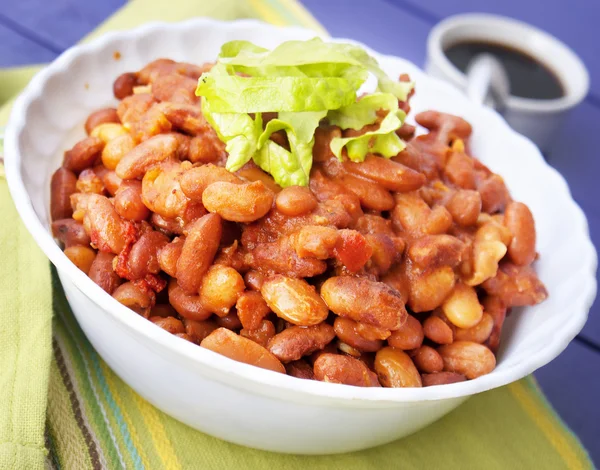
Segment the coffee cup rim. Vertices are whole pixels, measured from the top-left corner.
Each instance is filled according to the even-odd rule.
[[[552,35],[530,24],[504,16],[478,13],[470,13],[451,16],[438,23],[431,31],[427,41],[428,59],[441,69],[450,81],[465,90],[467,82],[466,75],[451,63],[444,52],[446,46],[460,40],[453,40],[451,36],[458,36],[464,40],[472,39],[505,44],[523,51],[537,59],[557,75],[565,91],[564,97],[544,100],[525,98],[510,95],[506,104],[509,109],[530,112],[557,112],[569,109],[580,103],[586,96],[589,90],[589,73],[580,57],[567,45]]]

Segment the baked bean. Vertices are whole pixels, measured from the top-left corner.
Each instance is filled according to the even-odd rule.
[[[390,336],[387,340],[388,344],[396,349],[407,350],[415,349],[420,347],[424,338],[424,332],[421,324],[413,315],[407,315],[407,321],[397,330],[392,332]]]
[[[294,326],[287,328],[270,339],[267,347],[276,357],[284,363],[293,361],[310,354],[317,350],[323,349],[325,345],[332,341],[335,336],[334,329],[326,323],[321,323],[317,325],[306,327]]]
[[[212,130],[202,114],[200,107],[194,103],[190,104],[188,103],[162,102],[156,106],[172,124],[174,128],[194,136],[203,134]],[[195,103],[197,99],[194,94],[197,83],[192,80],[194,84],[191,91],[191,95]],[[156,90],[152,89],[156,97]]]
[[[155,99],[169,105],[171,104],[180,103],[188,105],[197,103],[199,99],[194,92],[197,85],[197,80],[175,73],[158,75],[149,86]]]
[[[482,202],[482,211],[490,214],[503,211],[508,203],[510,202],[510,196],[503,180],[499,175],[493,174],[478,182],[477,189],[480,194]]]
[[[438,268],[430,270],[420,270],[413,267],[408,267],[407,275],[409,294],[407,304],[414,312],[419,312],[430,311],[440,306],[453,289],[455,284],[455,274],[452,268],[448,266],[442,266]]]
[[[224,168],[216,166],[212,164],[208,164],[192,168],[183,175],[181,179],[181,188],[186,196],[195,201],[202,201],[202,195],[205,189],[211,184],[218,181],[227,182],[235,184],[241,184],[242,180],[235,175]]]
[[[328,316],[329,310],[313,286],[309,285],[305,280],[291,278],[281,275],[275,275],[265,280],[262,285],[260,291],[269,308],[279,317],[291,323],[301,326],[310,326],[315,325],[325,320]]]
[[[185,331],[190,337],[194,343],[198,344],[211,333],[219,327],[215,322],[211,320],[197,321],[183,318],[183,323],[185,327]]]
[[[257,328],[253,329],[249,329],[241,328],[240,335],[248,338],[256,342],[262,346],[268,349],[268,344],[271,339],[276,335],[276,330],[274,325],[271,321],[267,320],[261,320]]]
[[[275,194],[276,194],[283,189],[276,183],[272,177],[257,166],[251,161],[246,164],[246,165],[236,172],[236,175],[246,181],[251,182],[260,182],[268,189]]]
[[[427,345],[423,345],[411,353],[412,360],[419,371],[423,373],[434,373],[441,372],[443,369],[444,363],[439,353],[433,348]]]
[[[492,330],[485,344],[485,345],[489,347],[492,352],[496,353],[500,345],[500,339],[502,327],[504,323],[507,311],[507,307],[498,297],[492,296],[487,296],[483,299],[482,303],[484,307],[484,317],[487,313],[493,320],[493,325]]]
[[[236,304],[236,309],[240,320],[244,329],[249,330],[258,329],[263,318],[271,311],[259,292],[249,291],[242,293],[238,298]]]
[[[144,119],[145,115],[156,102],[150,94],[145,93],[143,94],[135,94],[127,97],[122,100],[117,107],[117,113],[124,127],[134,132],[140,122]]]
[[[158,262],[162,270],[172,277],[176,277],[177,269],[177,262],[181,254],[185,238],[180,237],[176,237],[169,243],[163,247],[158,252]]]
[[[484,312],[479,322],[475,325],[469,328],[456,328],[454,331],[454,338],[459,341],[469,341],[482,344],[486,342],[490,336],[494,327],[494,320],[490,314]]]
[[[183,323],[175,317],[169,316],[171,317],[150,317],[149,320],[156,325],[168,332],[175,335],[178,334],[184,334],[185,330]]]
[[[125,219],[136,221],[146,220],[150,216],[150,211],[144,204],[142,200],[142,182],[135,180],[125,180],[120,186],[115,195],[114,204],[115,209],[118,214]]]
[[[105,123],[120,123],[119,117],[115,108],[104,108],[90,114],[86,121],[84,126],[87,134],[89,135],[92,131],[95,128],[99,125]]]
[[[91,166],[99,156],[104,146],[104,142],[100,139],[96,137],[87,137],[74,145],[73,148],[65,152],[64,157],[63,166],[69,170],[78,173]]]
[[[223,143],[219,140],[217,136],[212,133],[208,133],[201,136],[193,137],[190,141],[188,153],[188,159],[193,163],[211,163],[225,160],[226,154]]]
[[[368,324],[357,322],[356,324],[357,332],[364,338],[368,340],[385,340],[390,337],[392,332],[390,330]]]
[[[70,199],[71,195],[76,192],[77,178],[73,172],[63,167],[61,167],[53,173],[51,181],[51,199],[50,203],[51,217],[52,220],[56,220],[69,218],[72,216],[73,212]]]
[[[357,219],[353,227],[356,230],[363,234],[370,234],[374,235],[383,234],[391,237],[395,234],[392,229],[392,225],[390,220],[378,215],[370,214],[364,214]]]
[[[423,328],[424,336],[430,340],[438,344],[449,344],[453,342],[453,332],[450,326],[445,323],[442,319],[436,316],[429,316],[423,323]]]
[[[358,327],[359,323],[344,317],[337,317],[334,322],[333,329],[334,327],[335,334],[341,341],[359,351],[360,356],[360,351],[369,352],[375,352],[382,348],[383,342],[381,339],[367,339],[360,332]]]
[[[192,338],[186,333],[176,333],[175,336],[177,337],[193,343],[194,342]]]
[[[123,271],[118,271],[118,274],[122,277],[132,280],[145,278],[148,274],[156,274],[161,270],[158,258],[158,254],[169,242],[168,238],[163,234],[157,231],[150,231],[145,233],[132,245],[123,267]]]
[[[364,363],[357,359],[348,356],[337,354],[323,353],[315,361],[313,367],[315,378],[320,381],[342,384],[365,387],[380,387],[376,374],[370,370]]]
[[[242,327],[241,321],[239,319],[236,312],[233,310],[226,315],[221,317],[217,316],[215,321],[219,327],[223,327],[232,330],[240,330]]]
[[[461,374],[453,372],[438,372],[436,373],[422,374],[422,383],[424,387],[439,385],[443,385],[448,384],[461,382],[466,380],[465,376]]]
[[[137,285],[132,282],[126,282],[119,286],[113,291],[112,296],[122,304],[139,314],[147,318],[152,306],[152,299],[149,294]]]
[[[131,135],[127,133],[127,134],[120,135],[107,142],[102,151],[101,156],[103,165],[110,170],[115,170],[117,166],[124,156],[134,149],[135,145],[135,141]]]
[[[242,276],[234,269],[230,267],[216,264],[210,267],[204,275],[200,288],[200,295],[206,308],[220,316],[225,316],[235,304],[244,290],[245,286]]]
[[[482,223],[475,234],[470,257],[465,260],[469,263],[467,270],[463,264],[463,275],[464,283],[471,286],[475,286],[480,284],[486,280],[496,276],[499,262],[503,258],[507,251],[507,247],[512,239],[512,235],[508,229],[490,218],[486,221],[483,213],[480,219],[483,219]]]
[[[284,215],[292,217],[306,214],[315,209],[318,203],[317,200],[309,188],[298,186],[289,186],[278,193],[275,200],[276,207]]]
[[[277,372],[285,373],[285,368],[279,360],[265,348],[252,340],[242,337],[225,328],[219,328],[214,331],[201,342],[201,347],[208,349],[234,360]]]
[[[496,276],[485,281],[482,285],[486,292],[491,295],[498,297],[508,307],[534,305],[541,302],[547,298],[548,294],[544,286],[535,273],[531,266],[518,266],[508,262],[503,262],[500,265]]]
[[[143,176],[153,166],[161,162],[174,155],[178,148],[178,139],[172,135],[166,134],[152,137],[138,145],[124,155],[120,160],[115,170],[118,176],[123,179],[134,179]]]
[[[377,274],[380,276],[388,271],[399,254],[399,251],[393,239],[384,234],[378,234],[374,235],[368,234],[364,237],[371,250],[371,258],[370,256],[371,267],[377,269]]]
[[[448,235],[430,235],[419,238],[410,244],[407,252],[408,256],[414,264],[420,267],[436,268],[444,265],[454,267],[460,263],[464,248],[464,244],[458,238]]]
[[[360,163],[356,163],[348,161],[344,163],[344,168],[351,173],[356,174],[369,179],[390,191],[403,192],[413,191],[421,187],[426,181],[425,176],[420,173],[392,160],[378,157],[374,155],[368,155],[364,161]]]
[[[74,245],[69,247],[65,248],[64,253],[77,267],[85,273],[88,274],[90,270],[92,264],[95,258],[96,254],[94,250],[87,246]]]
[[[428,234],[432,235],[446,233],[452,224],[452,217],[446,208],[442,206],[437,206],[431,209],[418,193],[396,193],[395,197],[396,203],[391,215],[394,227],[399,231],[405,231],[415,235],[423,235]]]
[[[92,245],[96,247],[101,251],[111,251],[116,254],[120,253],[125,246],[135,238],[135,227],[130,223],[120,218],[113,206],[106,197],[94,194],[87,194],[87,200],[83,209],[85,213],[83,221],[83,224],[91,240]]]
[[[177,280],[173,279],[169,282],[168,289],[168,295],[170,303],[181,317],[192,320],[199,321],[207,320],[211,315],[212,313],[203,306],[201,299],[199,295],[189,295],[178,285]]]
[[[421,378],[412,360],[406,353],[401,350],[390,347],[385,347],[377,352],[374,365],[379,381],[385,387],[392,387],[396,388],[411,387],[422,387]]]
[[[102,123],[93,129],[90,135],[91,137],[95,137],[99,139],[106,144],[112,140],[120,136],[128,135],[128,131],[125,127],[118,123]]]
[[[180,180],[183,174],[189,169],[191,164],[187,162],[180,163],[170,159],[163,162],[146,172],[142,181],[142,199],[145,205],[152,211],[165,218],[181,218],[185,217],[191,203],[190,199],[184,194],[180,187]]]
[[[452,184],[460,188],[468,190],[474,190],[476,187],[476,177],[473,159],[461,151],[452,151],[447,158],[446,164],[444,168],[444,175]]]
[[[383,282],[391,287],[395,290],[399,292],[403,300],[408,304],[409,296],[409,282],[406,274],[405,263],[393,266],[382,278],[382,282]]]
[[[304,379],[315,380],[313,369],[305,360],[298,360],[285,364],[286,372],[289,375],[297,378]]]
[[[264,216],[271,208],[274,198],[273,192],[265,186],[262,182],[258,181],[252,183],[238,184],[222,181],[211,183],[202,194],[202,202],[208,211],[219,214],[223,219],[238,222],[252,222]]]
[[[350,318],[357,321],[392,330],[398,329],[406,322],[407,315],[403,300],[399,292],[383,283],[371,281],[367,279],[347,276],[336,276],[328,279],[321,287],[321,295],[330,309],[338,315]]]
[[[197,293],[202,282],[202,278],[210,266],[218,249],[222,231],[222,226],[220,217],[215,214],[207,214],[191,224],[187,231],[187,235],[177,262],[176,276],[179,284],[188,294]]]
[[[100,176],[107,192],[112,196],[115,196],[122,182],[122,179],[118,177],[115,171],[107,171],[101,176],[95,168],[96,173]]]
[[[449,320],[456,326],[460,328],[470,328],[478,324],[482,317],[483,309],[479,302],[475,289],[462,283],[457,283],[453,290],[443,303],[442,310]]]
[[[76,184],[77,192],[86,193],[103,194],[104,190],[104,186],[102,181],[96,174],[93,169],[87,168],[80,173]]]
[[[155,317],[164,317],[162,318],[171,317],[176,317],[177,313],[175,309],[169,304],[155,304],[151,309],[150,314],[150,318]]]
[[[116,79],[113,85],[113,93],[116,99],[122,100],[127,97],[133,94],[133,88],[138,85],[136,74],[132,73],[123,73]]]
[[[244,275],[244,280],[247,287],[255,291],[260,291],[263,283],[264,283],[265,277],[261,272],[253,270],[248,270]]]
[[[124,125],[131,133],[134,138],[137,142],[143,142],[153,137],[160,135],[174,135],[171,133],[172,127],[170,122],[161,111],[156,103],[152,103],[150,107],[142,114],[136,122],[124,124]],[[177,149],[176,156],[178,156],[179,146],[178,144]],[[179,144],[179,139],[177,139]]]
[[[183,235],[184,231],[184,225],[182,219],[170,218],[164,217],[156,213],[152,213],[150,220],[151,224],[157,229],[168,235]]]
[[[446,143],[458,139],[464,139],[470,136],[472,132],[472,127],[467,121],[457,116],[436,111],[425,111],[415,115],[415,121],[420,125],[426,128]]]
[[[534,261],[536,254],[535,250],[536,238],[535,225],[533,217],[528,207],[524,204],[517,202],[510,202],[506,208],[504,215],[504,222],[513,235],[512,240],[508,248],[508,255],[515,264],[520,265],[529,265]]]
[[[476,223],[482,208],[482,202],[480,194],[476,191],[470,190],[463,190],[461,189],[453,194],[446,204],[446,207],[450,213],[454,221],[461,226],[468,226],[473,225]]]
[[[353,347],[348,344],[338,340],[337,344],[337,348],[342,352],[349,355],[350,356],[360,359],[361,355],[361,351]]]
[[[346,174],[341,176],[339,181],[358,197],[363,208],[376,211],[387,211],[392,209],[395,204],[394,199],[388,190],[373,182],[350,174]]]
[[[113,261],[115,254],[103,252],[98,252],[91,266],[88,274],[91,279],[104,290],[110,294],[112,294],[121,282],[121,278],[113,271]]]
[[[439,347],[438,351],[442,358],[444,363],[444,370],[461,374],[465,376],[470,380],[489,373],[495,368],[496,362],[494,354],[486,347],[480,344],[467,341],[457,341],[451,344],[447,344]]]
[[[326,177],[318,167],[313,167],[309,184],[311,190],[320,203],[317,208],[321,207],[331,201],[336,201],[343,207],[344,211],[349,217],[349,222],[353,222],[360,218],[363,214],[358,197],[347,188],[344,187],[340,182],[334,181]],[[337,223],[332,223],[332,225],[341,226]]]
[[[52,222],[51,227],[53,236],[59,240],[63,244],[65,248],[76,245],[88,246],[90,243],[90,239],[81,223],[71,218],[65,218],[67,219],[62,219]]]
[[[312,257],[318,259],[326,259],[332,257],[335,248],[338,242],[339,234],[338,230],[332,227],[316,226],[304,226],[297,232],[293,233],[290,237],[290,242],[299,257],[304,258]]]
[[[414,139],[412,141],[406,142],[406,148],[397,155],[390,159],[394,161],[425,175],[428,179],[433,180],[439,176],[439,165],[435,154],[425,153],[421,148],[420,142]]]

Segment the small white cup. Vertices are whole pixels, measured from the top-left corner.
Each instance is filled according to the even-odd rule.
[[[558,99],[542,100],[509,96],[505,103],[502,113],[507,122],[516,130],[529,138],[543,150],[548,150],[551,141],[567,112],[579,104],[585,97],[589,88],[589,77],[586,67],[578,56],[567,46],[551,35],[526,23],[500,16],[484,14],[465,14],[449,17],[435,26],[428,36],[426,70],[429,74],[450,82],[469,94],[471,90],[481,91],[481,86],[469,86],[467,76],[452,64],[443,51],[455,43],[470,41],[489,42],[507,46],[524,52],[543,64],[558,77],[566,93]],[[472,94],[471,99],[481,100],[481,95]]]

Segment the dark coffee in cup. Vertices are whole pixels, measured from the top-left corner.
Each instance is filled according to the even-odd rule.
[[[481,54],[490,54],[500,61],[509,78],[511,95],[528,99],[549,100],[561,98],[565,95],[565,89],[557,76],[549,67],[525,52],[507,45],[498,43],[475,40],[471,41],[463,41],[452,44],[443,50],[445,54],[455,67],[464,72],[475,57]]]

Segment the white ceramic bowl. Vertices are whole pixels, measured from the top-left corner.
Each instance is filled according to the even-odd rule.
[[[201,63],[215,58],[222,43],[234,39],[247,39],[270,48],[288,39],[307,39],[316,35],[311,31],[295,28],[279,28],[255,21],[226,23],[205,19],[197,19],[178,24],[150,24],[131,31],[108,34],[90,43],[68,50],[33,79],[22,95],[18,98],[6,133],[5,164],[11,193],[24,223],[58,271],[72,309],[85,334],[109,366],[136,391],[160,409],[196,429],[239,444],[273,451],[313,454],[342,452],[371,447],[409,434],[442,417],[472,395],[510,383],[529,374],[559,355],[583,326],[595,293],[596,253],[590,241],[585,216],[571,198],[567,184],[557,172],[547,165],[533,143],[512,131],[496,113],[471,103],[451,86],[424,75],[415,65],[398,58],[372,53],[391,77],[407,71],[417,82],[414,110],[434,109],[459,114],[473,124],[472,149],[481,160],[505,177],[514,197],[527,203],[535,214],[541,259],[537,264],[538,273],[550,292],[549,300],[538,306],[514,312],[506,322],[498,365],[492,373],[468,382],[421,389],[360,388],[298,379],[238,363],[169,334],[115,301],[68,260],[49,234],[49,179],[60,163],[62,152],[83,136],[83,121],[92,110],[114,103],[111,83],[120,73],[138,69],[152,59],[164,57]],[[113,58],[115,51],[121,52],[120,61]]]

